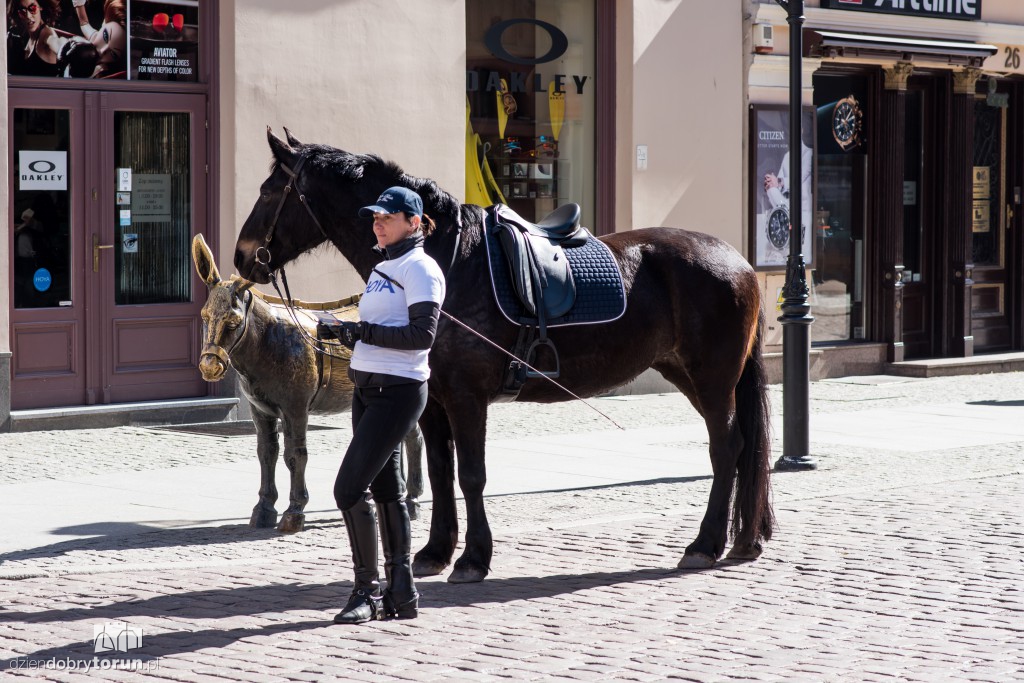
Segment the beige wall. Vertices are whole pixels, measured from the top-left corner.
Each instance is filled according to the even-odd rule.
[[[220,2],[221,156],[220,252],[218,262],[223,274],[233,273],[232,254],[237,233],[251,209],[271,160],[265,132],[268,124],[282,137],[285,125],[302,141],[324,143],[355,152],[375,152],[398,163],[410,174],[432,178],[459,198],[464,194],[465,60],[465,12],[462,0],[376,0],[372,3],[328,0],[227,0]],[[288,274],[293,295],[304,300],[334,299],[363,289],[361,281],[343,259],[330,249],[303,258]]]
[[[634,227],[666,225],[704,231],[726,240],[742,249],[744,233],[740,193],[742,186],[744,104],[741,5],[736,2],[705,2],[701,0],[636,0],[633,4],[632,22],[633,44],[632,141],[629,167],[633,174],[632,216]],[[636,171],[636,145],[648,146],[648,170]]]

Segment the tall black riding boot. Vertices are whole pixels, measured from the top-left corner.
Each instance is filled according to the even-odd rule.
[[[409,619],[417,617],[419,595],[414,585],[411,563],[411,528],[408,509],[404,500],[380,504],[381,530],[381,537],[385,561],[385,573],[387,585],[383,595],[385,618]]]
[[[354,570],[354,589],[344,609],[334,617],[334,622],[340,624],[357,624],[383,617],[378,572],[377,537],[377,522],[373,503],[365,495],[355,506],[342,512],[352,551]]]

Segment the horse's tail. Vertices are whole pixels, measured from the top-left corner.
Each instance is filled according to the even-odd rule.
[[[737,421],[744,440],[737,464],[738,473],[732,525],[732,536],[742,543],[755,543],[760,539],[771,540],[774,523],[770,486],[770,403],[762,347],[765,324],[765,315],[762,309],[758,317],[756,337],[736,388],[736,405]]]

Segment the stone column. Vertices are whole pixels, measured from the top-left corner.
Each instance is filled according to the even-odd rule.
[[[913,71],[912,63],[898,62],[892,67],[884,68],[884,86],[880,109],[880,120],[873,126],[879,137],[880,148],[885,152],[877,167],[879,175],[876,185],[876,219],[878,243],[879,273],[881,277],[881,340],[887,344],[887,358],[890,363],[904,360],[902,333],[904,230],[903,185],[904,181],[906,100],[907,83]]]
[[[949,137],[948,172],[946,178],[947,215],[945,249],[947,257],[940,270],[947,308],[944,315],[948,321],[943,330],[945,355],[952,357],[968,357],[973,355],[973,337],[971,327],[972,273],[973,269],[972,244],[972,228],[974,120],[974,100],[976,83],[981,74],[980,69],[969,67],[953,73],[953,91]]]

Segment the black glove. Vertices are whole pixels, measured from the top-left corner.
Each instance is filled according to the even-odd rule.
[[[317,324],[318,332],[322,338],[336,338],[345,346],[352,349],[361,336],[360,325],[358,322],[345,321],[339,321],[335,323],[326,324],[322,322]]]

